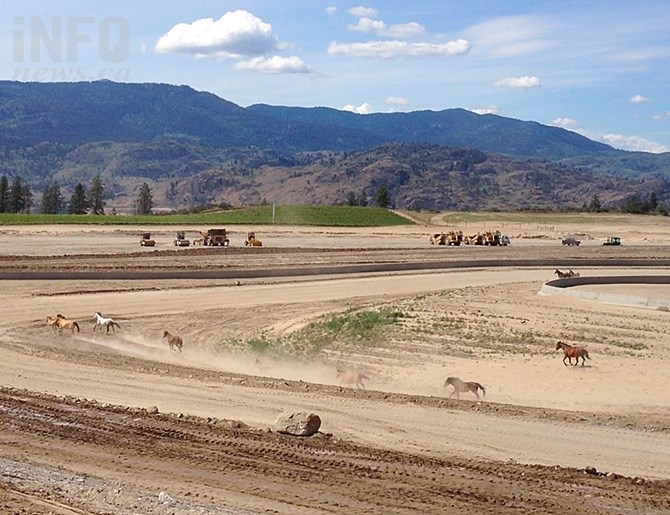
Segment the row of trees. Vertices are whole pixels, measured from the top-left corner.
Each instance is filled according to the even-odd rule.
[[[391,202],[390,195],[386,187],[380,186],[375,194],[374,203],[375,206],[383,208],[387,208],[391,206]],[[367,195],[364,191],[359,195],[352,191],[347,194],[346,204],[350,206],[368,206],[368,199]]]
[[[40,211],[45,214],[58,214],[66,212],[70,214],[105,214],[104,187],[101,177],[97,175],[92,180],[88,190],[82,183],[77,183],[68,202],[64,200],[59,183],[55,181],[45,188],[42,195]],[[22,177],[17,175],[10,184],[7,177],[3,175],[0,179],[0,213],[30,213],[33,206],[33,195],[29,186],[23,181]],[[142,184],[135,205],[136,214],[151,214],[153,207],[152,191],[146,182]]]
[[[668,211],[664,204],[658,201],[657,192],[651,191],[646,199],[638,194],[635,194],[627,198],[621,205],[619,209],[623,213],[646,214],[656,213],[657,214],[667,215]],[[599,212],[608,211],[603,206],[597,194],[593,194],[591,201],[587,204],[585,202],[582,207],[582,211],[593,212]]]

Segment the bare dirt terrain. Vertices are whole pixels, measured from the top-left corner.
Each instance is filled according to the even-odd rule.
[[[440,224],[392,229],[255,228],[265,247],[244,249],[242,227],[229,249],[173,248],[171,230],[153,227],[158,246],[151,250],[138,247],[140,228],[48,226],[0,228],[4,244],[0,256],[0,274],[18,274],[23,279],[0,280],[0,385],[0,513],[456,513],[663,513],[670,510],[670,378],[669,312],[537,293],[557,268],[572,268],[584,275],[669,275],[670,227],[665,219],[616,219],[610,226],[590,228],[581,247],[561,247],[560,235],[584,232],[583,228],[515,224],[510,248],[430,247],[428,237]],[[322,418],[321,433],[309,438],[285,437],[272,428],[278,413],[312,411]],[[565,367],[555,346],[558,339],[588,348],[591,359],[585,367]],[[442,386],[448,375],[480,382],[487,390],[479,403],[471,393],[449,399],[452,389]],[[667,286],[618,286],[604,290],[670,300]],[[337,383],[336,368],[359,370],[367,376],[365,390]],[[44,318],[60,313],[78,322],[81,332],[52,332]],[[92,331],[94,311],[113,317],[121,327],[110,333]],[[165,329],[184,337],[184,353],[171,352],[162,336]],[[622,248],[601,247],[601,240],[612,233],[623,237]],[[340,266],[391,267],[342,275]],[[31,277],[34,272],[74,274],[59,280]],[[82,271],[98,275],[74,279]]]

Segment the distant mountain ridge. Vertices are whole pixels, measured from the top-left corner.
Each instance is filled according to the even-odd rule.
[[[480,115],[460,108],[437,111],[418,111],[403,113],[376,113],[363,115],[327,108],[309,108],[273,106],[260,104],[247,107],[248,111],[288,122],[310,123],[316,125],[325,125],[358,130],[381,137],[388,141],[433,143],[444,146],[476,148],[485,152],[493,152],[516,157],[557,160],[590,154],[611,152],[613,147],[591,140],[574,132],[533,122],[522,121],[490,114]]]
[[[75,83],[27,83],[0,80],[0,175],[21,175],[38,192],[55,180],[68,192],[77,182],[87,183],[97,173],[104,179],[109,204],[130,209],[141,182],[148,182],[154,191],[157,207],[183,208],[204,202],[223,201],[253,203],[280,192],[285,201],[341,203],[346,190],[364,191],[371,199],[376,187],[384,186],[394,193],[398,207],[475,209],[528,207],[528,199],[544,207],[578,206],[600,190],[612,204],[632,193],[644,194],[654,188],[661,200],[670,201],[670,153],[659,155],[621,151],[559,128],[492,115],[478,115],[463,109],[360,115],[328,108],[306,108],[259,105],[244,108],[206,92],[198,92],[187,86],[118,83],[105,81]],[[479,155],[480,164],[462,169],[461,155]],[[525,184],[535,192],[525,200],[514,192]]]

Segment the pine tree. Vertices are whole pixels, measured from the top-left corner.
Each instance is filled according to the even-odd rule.
[[[348,206],[356,206],[358,202],[358,200],[356,194],[352,191],[350,191],[347,196],[347,200],[346,201]]]
[[[75,187],[69,203],[68,210],[68,214],[86,214],[89,207],[85,187],[79,182]]]
[[[90,188],[88,194],[88,203],[92,214],[104,214],[104,187],[100,175],[98,174],[92,179]]]
[[[17,213],[30,213],[32,205],[32,193],[28,185],[23,180],[18,174],[14,178],[8,192],[8,212]]]
[[[136,200],[136,214],[141,215],[148,215],[152,214],[153,202],[151,189],[145,181],[141,187],[138,196]]]
[[[390,205],[390,199],[388,190],[384,186],[380,186],[377,191],[375,198],[375,202],[378,207],[384,208],[388,208]]]
[[[7,177],[3,175],[0,179],[0,213],[7,212],[9,207],[9,186],[8,182]]]
[[[61,213],[63,206],[63,201],[60,187],[57,182],[56,182],[48,186],[43,192],[41,210],[45,214],[56,214]]]

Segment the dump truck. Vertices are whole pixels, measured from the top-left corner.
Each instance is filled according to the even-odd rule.
[[[205,232],[200,232],[203,237],[203,245],[208,246],[229,246],[229,240],[226,229],[210,229]]]
[[[179,231],[176,233],[176,237],[174,241],[174,245],[177,246],[190,246],[190,240],[186,238],[185,233],[185,231]]]
[[[155,246],[156,242],[151,237],[151,233],[147,232],[148,233],[143,233],[141,238],[140,241],[140,246],[148,246],[152,247]]]

